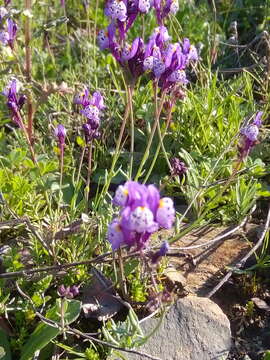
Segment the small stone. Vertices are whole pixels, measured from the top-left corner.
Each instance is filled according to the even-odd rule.
[[[207,298],[191,296],[188,296],[177,301],[168,311],[161,325],[158,329],[150,338],[146,344],[139,348],[137,350],[159,358],[163,360],[223,360],[227,359],[231,345],[231,333],[229,320],[216,303]],[[145,335],[149,334],[157,325],[159,319],[153,318],[142,323],[142,328]],[[142,360],[146,358],[138,355],[128,354],[128,360]]]

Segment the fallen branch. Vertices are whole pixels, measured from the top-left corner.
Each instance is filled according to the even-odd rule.
[[[199,248],[203,247],[207,247],[216,243],[231,235],[236,232],[243,227],[246,223],[251,214],[255,211],[256,207],[256,205],[254,205],[251,210],[251,211],[243,220],[240,224],[234,227],[234,228],[223,234],[218,236],[211,240],[202,244],[195,245],[184,247],[174,247],[173,250],[190,250]],[[168,254],[172,255],[171,253]]]
[[[77,262],[48,266],[40,268],[36,268],[28,269],[12,272],[8,272],[0,274],[0,279],[3,278],[15,278],[42,272],[60,271],[64,269],[66,269],[74,267],[81,265],[90,265],[95,263],[99,263],[112,262],[113,258],[109,258],[107,257],[112,256],[113,252],[111,251],[98,256],[94,258],[89,260],[85,260]],[[132,257],[136,256],[140,254],[140,251],[137,251],[130,253],[123,256],[123,259]]]
[[[237,263],[234,268],[239,269],[243,267],[248,259],[249,259],[251,255],[253,255],[262,244],[270,225],[270,206],[269,206],[267,218],[261,235],[255,246]],[[210,292],[207,296],[209,298],[213,296],[224,284],[232,275],[234,270],[230,270],[222,279]]]

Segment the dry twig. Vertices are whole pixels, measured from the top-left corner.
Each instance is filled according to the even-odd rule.
[[[243,267],[248,259],[249,259],[251,255],[253,255],[262,244],[270,225],[270,207],[269,205],[268,213],[264,228],[259,239],[254,247],[236,264],[234,268],[239,269]],[[224,284],[226,282],[227,282],[232,275],[234,270],[230,270],[222,279],[210,292],[207,296],[209,298],[213,296]]]

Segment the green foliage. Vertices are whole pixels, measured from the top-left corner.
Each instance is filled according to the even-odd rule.
[[[61,332],[59,328],[46,324],[48,323],[41,322],[30,336],[28,342],[24,345],[20,359],[21,360],[26,360],[31,359],[35,352],[43,348]],[[81,303],[76,300],[64,300],[64,303],[61,303],[61,299],[57,299],[55,307],[54,305],[46,314],[46,318],[55,322],[60,326],[60,320],[64,321],[64,324],[69,324],[75,321],[78,317],[80,313],[81,307]]]
[[[12,75],[23,83],[23,91],[31,98],[34,108],[34,129],[33,146],[38,163],[33,160],[23,131],[13,124],[3,96],[0,100],[0,182],[1,248],[8,244],[8,250],[2,254],[5,271],[17,271],[28,268],[87,261],[112,249],[106,239],[108,224],[119,212],[111,203],[116,186],[137,174],[155,122],[154,90],[147,74],[143,76],[135,88],[132,99],[134,120],[134,153],[131,155],[131,126],[129,117],[118,153],[116,146],[125,111],[127,79],[112,55],[96,47],[96,31],[109,25],[103,13],[104,1],[92,1],[88,7],[82,2],[67,0],[65,10],[60,5],[60,1],[32,1],[31,81],[25,77],[25,53],[24,22],[29,13],[23,11],[23,1],[12,0],[13,17],[19,24],[18,39],[14,51],[0,45],[0,93]],[[237,59],[235,50],[226,45],[230,36],[229,27],[232,21],[238,21],[238,42],[243,45],[251,41],[264,30],[269,30],[268,22],[270,15],[269,0],[215,1],[218,10],[215,15],[212,2],[204,0],[196,1],[180,1],[180,12],[168,19],[168,28],[174,42],[187,37],[197,45],[202,45],[201,62],[188,73],[189,82],[184,98],[176,102],[172,110],[172,118],[166,131],[167,110],[162,108],[159,126],[164,137],[162,143],[156,131],[139,179],[162,186],[166,195],[173,197],[177,205],[190,205],[191,209],[185,219],[178,213],[177,235],[182,236],[201,224],[236,224],[249,214],[255,203],[260,207],[260,199],[268,201],[270,194],[270,154],[268,117],[269,107],[268,81],[262,67],[267,54],[265,49],[251,48],[251,55]],[[0,282],[0,315],[10,318],[16,336],[8,338],[1,330],[0,335],[0,359],[19,358],[23,360],[30,359],[37,350],[42,350],[40,357],[46,359],[50,343],[57,346],[71,357],[95,360],[103,359],[109,350],[80,342],[74,344],[62,330],[38,320],[33,308],[61,325],[61,319],[67,324],[77,320],[77,326],[84,328],[84,321],[79,317],[80,301],[66,300],[63,316],[56,289],[60,285],[71,286],[78,283],[81,287],[89,280],[89,266],[84,264],[71,268],[17,280],[28,298],[21,296],[6,279]],[[101,138],[93,143],[90,184],[86,190],[88,171],[88,148],[81,127],[84,120],[73,103],[74,95],[80,92],[87,85],[91,91],[100,90],[104,96],[106,107],[102,118]],[[143,344],[150,337],[142,334],[137,316],[131,308],[125,322],[110,321],[103,324],[102,333],[107,341],[115,345],[130,348]],[[264,123],[258,143],[234,175],[238,158],[239,131],[259,109],[264,111]],[[149,281],[142,281],[143,259],[129,258],[124,260],[124,272],[128,286],[128,296],[135,302],[144,302],[148,299]],[[129,43],[134,37],[143,36],[146,42],[156,25],[154,11],[146,19],[141,15],[129,33]],[[59,165],[59,151],[53,130],[60,122],[67,128],[62,182]],[[247,271],[269,268],[270,264],[268,231],[261,251],[256,254],[257,264]],[[167,160],[175,156],[180,157],[188,167],[187,173],[180,178],[171,176]],[[250,58],[255,62],[262,63],[256,72],[248,69],[227,75],[217,71],[227,67],[232,68],[249,65]],[[20,220],[27,217],[33,228],[24,223],[3,225],[7,221]],[[102,265],[105,273],[112,277],[113,265],[106,262]],[[21,112],[26,125],[28,118],[28,108],[26,104]],[[159,146],[160,150],[153,169],[149,170]],[[246,307],[247,313],[253,313],[253,303],[249,302]],[[118,351],[112,351],[113,356],[124,358]],[[111,166],[115,155],[117,160],[112,170]],[[133,154],[133,169],[129,168]],[[188,225],[183,228],[182,219]],[[116,288],[120,294],[118,282]]]

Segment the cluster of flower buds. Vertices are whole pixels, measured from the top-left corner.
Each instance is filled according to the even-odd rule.
[[[169,243],[166,241],[164,241],[161,246],[159,250],[154,253],[151,257],[152,264],[157,264],[161,258],[165,256],[169,250]]]
[[[186,76],[185,69],[191,61],[197,61],[199,57],[196,48],[185,38],[182,42],[176,43],[170,43],[171,39],[166,28],[163,24],[163,19],[170,13],[176,13],[178,10],[178,4],[177,0],[159,0],[123,1],[113,0],[108,2],[105,8],[105,14],[112,20],[107,29],[99,31],[97,38],[98,43],[101,50],[108,49],[123,68],[127,70],[132,77],[133,81],[143,74],[147,70],[151,71],[152,78],[156,78],[160,86],[163,90],[175,88],[173,85],[178,84],[184,85],[188,82]],[[126,33],[140,12],[145,13],[149,11],[151,7],[155,8],[159,26],[150,37],[147,44],[139,37],[133,40],[131,45],[126,42]]]
[[[152,76],[157,79],[160,87],[164,90],[171,88],[174,88],[174,85],[179,84],[184,85],[188,83],[186,76],[185,68],[190,64],[190,62],[198,60],[198,54],[195,46],[191,45],[189,39],[184,38],[182,42],[176,43],[170,43],[170,38],[166,26],[159,26],[150,37],[145,50],[143,66],[145,70],[151,71]]]
[[[101,94],[97,91],[93,93],[92,97],[90,97],[89,91],[86,87],[85,89],[81,94],[76,96],[74,100],[74,103],[83,107],[83,109],[79,112],[87,118],[87,123],[83,124],[82,128],[85,135],[86,144],[87,143],[100,136],[99,128],[100,124],[100,120],[101,112],[105,107],[103,98]]]
[[[112,249],[115,250],[121,247],[121,245],[135,246],[139,249],[144,248],[151,234],[157,231],[160,227],[168,229],[171,228],[175,219],[175,211],[172,199],[167,197],[161,198],[158,189],[153,185],[143,185],[133,181],[127,181],[124,185],[120,185],[116,191],[115,196],[113,200],[113,204],[121,207],[120,216],[111,222],[108,229],[108,239],[112,246]]]
[[[65,153],[64,152],[65,141],[66,135],[66,131],[65,127],[61,124],[59,124],[55,129],[54,133],[58,140],[58,144],[60,151],[61,154]]]
[[[79,294],[79,287],[75,285],[66,287],[63,284],[59,286],[57,291],[59,296],[71,299],[75,297]]]
[[[180,176],[186,173],[187,172],[187,168],[185,163],[178,158],[174,157],[170,159],[171,169],[171,175],[174,176]]]
[[[21,128],[22,128],[22,118],[20,112],[26,100],[26,96],[22,94],[20,95],[17,93],[19,92],[21,87],[21,83],[15,78],[12,78],[2,93],[5,96],[7,100],[6,104],[9,109],[10,109],[11,115],[12,120]]]
[[[16,23],[10,18],[8,14],[8,10],[4,7],[0,7],[0,42],[5,46],[9,46],[12,50],[14,47],[14,43],[18,29],[18,27]],[[6,4],[10,2],[7,2],[6,0]]]
[[[241,129],[240,135],[241,133],[240,140],[238,146],[239,155],[239,159],[242,160],[247,157],[251,149],[256,145],[258,141],[259,129],[262,123],[261,119],[263,114],[261,111],[256,114],[254,121],[249,125]]]
[[[178,11],[179,9],[179,5],[178,0],[154,0],[154,9],[155,7],[157,21],[159,25],[163,25],[164,18],[168,16],[169,14],[173,14],[175,15]]]

